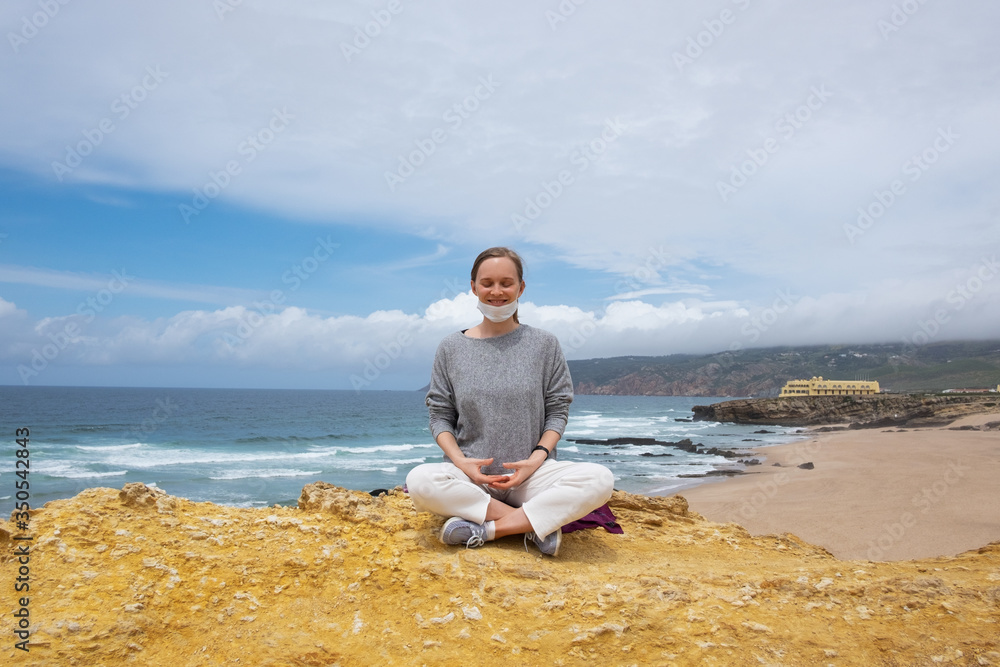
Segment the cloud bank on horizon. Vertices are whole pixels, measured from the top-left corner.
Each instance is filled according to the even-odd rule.
[[[423,385],[436,344],[445,334],[478,322],[466,272],[479,249],[508,244],[524,254],[528,273],[521,320],[557,333],[569,358],[695,353],[788,344],[934,341],[994,337],[1000,329],[1000,192],[995,186],[1000,164],[1000,47],[992,34],[1000,7],[984,0],[956,5],[920,0],[802,4],[778,0],[611,4],[569,0],[466,7],[402,0],[339,3],[232,0],[128,3],[17,0],[0,7],[4,132],[0,145],[0,383],[401,388]]]

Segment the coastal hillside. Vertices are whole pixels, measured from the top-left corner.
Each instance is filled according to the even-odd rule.
[[[134,482],[121,489],[95,488],[31,511],[28,542],[14,524],[0,521],[0,576],[8,583],[0,631],[6,639],[0,657],[7,665],[431,665],[651,665],[865,665],[1000,665],[1000,542],[952,557],[896,562],[844,561],[789,534],[754,537],[736,523],[716,524],[691,511],[683,497],[653,498],[616,492],[610,503],[625,534],[595,529],[566,534],[559,558],[543,557],[512,536],[476,549],[445,547],[434,536],[443,519],[415,511],[408,496],[397,489],[377,498],[321,483],[307,485],[297,507],[239,508],[192,502]],[[19,572],[30,581],[30,592],[17,599],[12,586]],[[19,565],[15,544],[30,552]]]
[[[741,396],[777,396],[785,382],[791,379],[820,376],[845,380],[864,378],[878,381],[885,392],[938,392],[949,388],[996,387],[1000,380],[1000,340],[989,341],[936,343],[916,348],[902,344],[813,346],[752,349],[708,355],[635,356],[569,361],[576,393],[612,395]]]

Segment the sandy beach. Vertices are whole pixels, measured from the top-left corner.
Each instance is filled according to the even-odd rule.
[[[763,465],[750,467],[744,475],[682,491],[692,509],[713,521],[738,523],[755,535],[791,533],[808,542],[825,548],[838,558],[891,561],[955,555],[1000,540],[1000,431],[954,430],[963,426],[978,427],[1000,419],[1000,413],[964,417],[947,427],[906,430],[859,430],[815,434],[798,443],[755,449]],[[802,469],[797,466],[811,461],[814,469]]]

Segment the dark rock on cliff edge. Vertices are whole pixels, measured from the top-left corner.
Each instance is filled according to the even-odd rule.
[[[751,399],[740,399],[704,406],[693,406],[694,421],[711,421],[767,425],[804,426],[850,423],[850,428],[923,427],[943,426],[969,414],[1000,412],[1000,398],[996,395],[881,394],[862,396],[819,396]]]

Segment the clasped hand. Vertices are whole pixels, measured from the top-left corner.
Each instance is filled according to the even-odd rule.
[[[514,474],[506,475],[487,475],[482,472],[481,468],[491,464],[494,460],[493,458],[485,459],[473,459],[467,458],[456,464],[475,484],[484,484],[496,489],[505,490],[513,488],[523,483],[541,466],[545,459],[538,457],[539,461],[535,461],[528,459],[502,464],[504,468],[514,470]]]

